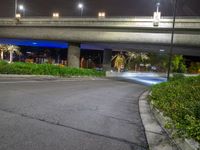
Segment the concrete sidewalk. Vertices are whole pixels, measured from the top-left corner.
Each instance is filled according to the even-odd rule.
[[[178,150],[178,148],[175,144],[169,137],[165,131],[158,122],[154,116],[151,110],[147,100],[147,97],[149,93],[150,92],[146,91],[140,96],[139,101],[139,107],[140,113],[145,130],[145,132],[149,146],[150,150]]]

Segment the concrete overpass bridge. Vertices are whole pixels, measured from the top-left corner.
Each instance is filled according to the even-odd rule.
[[[0,38],[32,39],[45,40],[53,40],[64,41],[69,42],[69,47],[68,51],[69,55],[68,61],[71,62],[71,66],[79,66],[80,44],[86,45],[90,45],[103,49],[111,49],[115,48],[120,49],[150,51],[159,52],[160,49],[164,49],[166,53],[168,52],[171,38],[172,18],[165,18],[165,17],[160,20],[159,26],[153,26],[153,17],[135,17],[131,18],[31,18],[19,19],[19,20],[10,18],[0,19]],[[174,52],[178,54],[193,55],[200,56],[200,18],[177,18],[175,28],[176,28],[175,32],[174,45],[175,45]],[[77,61],[71,61],[71,59],[75,60]]]

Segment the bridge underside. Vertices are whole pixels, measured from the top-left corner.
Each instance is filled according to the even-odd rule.
[[[83,43],[81,46],[81,48],[86,49],[100,49],[98,50],[111,49],[120,51],[123,50],[131,51],[144,52],[149,52],[165,54],[169,54],[170,46],[171,45],[166,45],[148,44],[143,43],[145,44],[131,43],[133,44],[127,43]],[[196,47],[178,46],[174,46],[173,49],[173,54],[178,54],[190,56],[200,56],[200,48]]]
[[[148,43],[120,43],[112,42],[114,43],[102,42],[82,42],[84,43],[79,43],[81,49],[101,50],[107,50],[111,49],[117,51],[122,51],[122,50],[142,52],[151,52],[155,53],[168,54],[170,49],[170,45],[146,44]],[[5,44],[10,44],[22,46],[34,46],[43,47],[62,48],[68,48],[69,45],[68,41],[60,41],[44,40],[40,40],[34,39],[30,40],[26,39],[4,39],[0,38],[0,43]],[[175,46],[173,48],[173,54],[179,54],[191,56],[200,56],[200,49],[199,47]]]

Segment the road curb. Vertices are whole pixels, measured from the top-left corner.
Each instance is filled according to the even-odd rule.
[[[33,78],[37,77],[40,78],[58,78],[58,76],[44,75],[24,75],[10,74],[0,74],[0,78]]]
[[[200,148],[200,144],[193,140],[194,139],[189,139],[173,138],[173,133],[174,132],[177,130],[173,129],[174,130],[164,128],[165,131],[171,139],[172,137],[173,139],[174,144],[175,142],[176,144],[179,148],[179,149],[186,150],[199,150]],[[158,110],[158,109],[154,107],[152,103],[149,103],[151,111],[152,111],[155,117],[161,125],[163,127],[165,126],[166,122],[170,121],[171,123],[171,119],[163,115],[163,113]]]
[[[152,150],[177,150],[179,149],[173,141],[171,140],[166,132],[159,123],[155,117],[153,113],[147,100],[147,96],[149,95],[149,91],[146,91],[140,96],[139,101],[139,109],[142,120],[145,130],[145,132],[148,144],[149,144],[149,149]]]
[[[0,80],[10,81],[15,80],[21,80],[19,81],[26,80],[32,80],[36,81],[34,80],[41,81],[73,81],[71,80],[75,81],[79,81],[94,80],[107,80],[109,79],[105,77],[101,77],[85,76],[78,76],[62,77],[58,76],[44,75],[23,75],[7,74],[0,74]]]

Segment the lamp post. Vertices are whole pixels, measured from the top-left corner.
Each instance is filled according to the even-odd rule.
[[[153,25],[155,26],[159,26],[159,24],[161,16],[161,12],[159,12],[160,3],[158,1],[156,4],[156,12],[154,12],[153,17],[154,18]]]
[[[25,17],[25,10],[24,5],[19,5],[19,10],[23,12],[23,17]]]
[[[15,12],[14,17],[16,17],[17,13],[17,0],[15,0]]]
[[[156,11],[158,14],[160,5],[159,1],[156,5]]]
[[[169,81],[171,69],[172,61],[171,63],[172,59],[173,51],[174,38],[175,26],[176,15],[177,5],[177,1],[179,0],[175,0],[174,4],[173,13],[173,24],[172,28],[171,41],[170,45],[169,60],[168,65],[167,78],[168,82]]]
[[[79,2],[78,7],[81,11],[81,18],[83,14],[83,9],[84,7],[82,3],[80,3]]]

